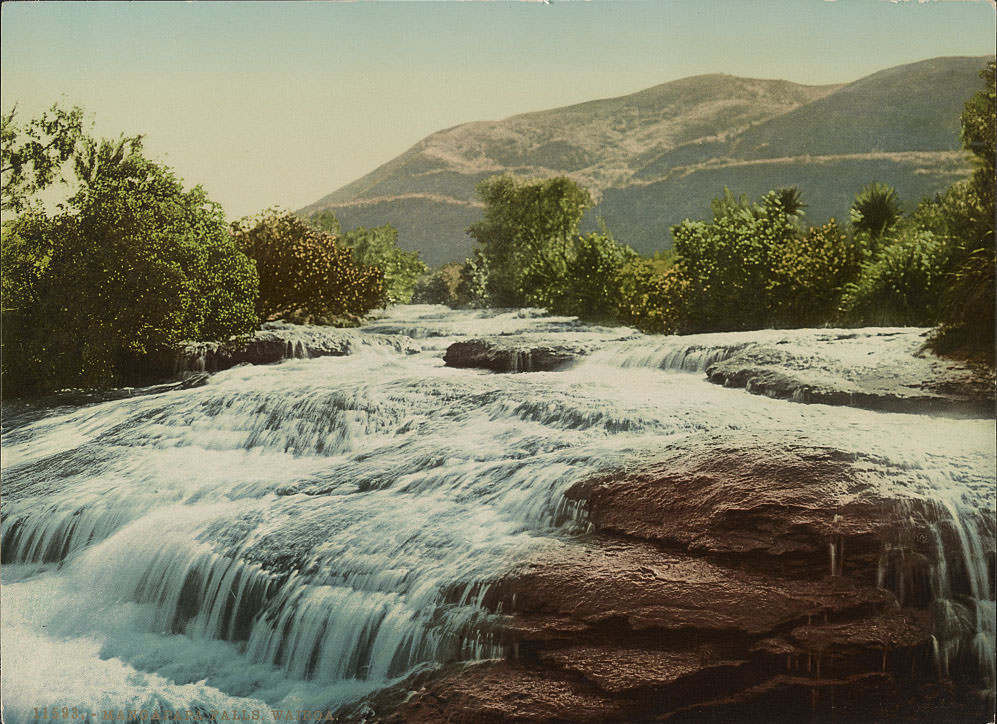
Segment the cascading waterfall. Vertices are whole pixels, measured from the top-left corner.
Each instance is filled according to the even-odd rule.
[[[563,493],[578,480],[646,458],[694,433],[742,429],[775,436],[790,430],[824,444],[866,451],[915,471],[922,486],[897,492],[938,510],[931,588],[940,670],[946,676],[973,657],[983,686],[994,686],[993,570],[986,535],[993,536],[993,421],[944,419],[792,404],[719,388],[693,373],[761,341],[789,346],[802,357],[817,331],[620,339],[559,372],[506,375],[443,367],[440,350],[466,336],[542,334],[569,344],[592,342],[600,330],[535,312],[451,311],[438,307],[398,308],[359,332],[350,356],[287,360],[275,366],[238,367],[213,375],[207,385],[5,421],[3,527],[4,705],[8,721],[26,721],[40,701],[58,701],[94,714],[110,708],[325,709],[352,702],[424,668],[501,656],[505,645],[493,633],[495,615],[482,607],[490,585],[519,562],[587,529],[583,514]],[[901,556],[883,549],[880,584],[903,596],[920,595],[897,568]],[[832,573],[840,572],[850,551],[830,544]],[[855,339],[853,353],[865,355],[882,341]],[[395,345],[378,341],[407,334]]]

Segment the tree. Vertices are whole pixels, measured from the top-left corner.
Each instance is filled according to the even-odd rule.
[[[900,219],[902,212],[896,190],[887,185],[873,182],[862,189],[856,196],[850,209],[850,219],[854,230],[858,233],[867,233],[875,245],[886,233]]]
[[[78,106],[65,111],[56,104],[40,116],[19,127],[16,121],[16,107],[0,117],[0,174],[2,178],[2,210],[18,212],[24,209],[32,195],[61,179],[61,168],[74,154],[78,142],[83,136],[83,112]]]
[[[614,322],[618,318],[621,299],[621,274],[627,265],[639,257],[630,247],[619,244],[608,234],[592,233],[575,238],[572,251],[562,283],[552,289],[545,290],[550,298],[544,300],[543,305],[551,311],[562,314],[575,315],[588,320]]]
[[[791,237],[775,253],[770,278],[767,285],[772,319],[775,324],[788,327],[817,326],[826,323],[835,317],[846,285],[853,281],[858,273],[860,260],[857,248],[839,228],[832,218],[828,223],[820,227],[812,227],[805,233]]]
[[[343,244],[352,251],[356,260],[361,264],[379,268],[384,274],[386,301],[390,304],[406,304],[411,300],[415,285],[419,278],[428,271],[428,267],[420,260],[418,251],[404,251],[397,244],[397,231],[391,224],[369,229],[359,227],[343,234],[340,238]]]
[[[847,285],[841,303],[841,309],[844,320],[850,323],[868,325],[930,325],[937,321],[939,290],[945,267],[946,248],[935,235],[908,222],[900,228],[876,257],[864,264],[856,280]]]
[[[592,199],[587,190],[564,176],[540,181],[528,181],[503,175],[490,177],[478,184],[477,193],[484,206],[484,220],[468,227],[468,233],[477,240],[489,266],[489,293],[494,304],[506,306],[533,304],[541,301],[533,291],[555,286],[565,275],[572,251],[573,239],[584,211],[592,205]]]
[[[980,74],[985,86],[966,101],[962,117],[962,141],[965,148],[972,153],[978,168],[968,182],[954,185],[938,203],[948,235],[949,261],[947,279],[942,283],[940,316],[941,326],[931,343],[939,351],[959,351],[984,358],[992,365],[994,361],[995,325],[994,307],[997,258],[994,229],[995,211],[995,128],[997,124],[997,82],[995,78],[996,63],[991,60]]]
[[[308,219],[312,226],[337,238],[340,243],[351,250],[356,261],[363,265],[380,268],[384,275],[386,301],[390,304],[406,304],[410,302],[418,280],[428,272],[428,267],[420,260],[418,251],[405,251],[397,245],[397,231],[391,224],[368,229],[361,226],[344,233],[335,212],[330,209],[324,209],[311,215]]]
[[[723,331],[758,328],[773,323],[770,283],[772,270],[784,247],[799,234],[797,217],[786,213],[781,195],[775,191],[768,192],[759,203],[753,204],[743,197],[737,199],[726,189],[725,197],[713,201],[714,219],[711,223],[687,220],[672,228],[676,261],[674,274],[686,283],[670,285],[690,295],[683,303],[669,306],[688,310],[689,317],[673,325],[686,331]]]
[[[385,303],[384,276],[380,269],[356,263],[349,249],[341,245],[333,235],[316,229],[287,210],[270,209],[254,217],[244,218],[231,226],[237,247],[255,261],[260,280],[258,310],[261,318],[328,323],[355,322],[370,310]]]
[[[5,226],[3,250],[3,365],[5,389],[20,394],[67,386],[98,387],[149,380],[173,373],[173,355],[181,341],[218,339],[251,331],[256,325],[257,275],[251,262],[236,249],[228,233],[222,209],[207,198],[200,186],[187,190],[169,169],[143,157],[137,138],[123,144],[87,141],[81,148],[94,150],[101,163],[89,166],[85,152],[75,158],[77,169],[92,169],[79,180],[80,188],[54,217],[32,207]]]

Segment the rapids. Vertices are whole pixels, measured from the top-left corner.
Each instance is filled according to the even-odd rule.
[[[994,421],[897,414],[775,400],[707,383],[705,367],[758,339],[773,339],[804,357],[818,330],[661,338],[624,334],[533,311],[451,311],[437,306],[398,307],[357,334],[411,338],[421,351],[406,355],[402,345],[357,345],[350,356],[286,360],[276,365],[236,367],[213,375],[203,387],[156,392],[79,407],[5,413],[3,449],[3,705],[6,722],[31,721],[42,706],[76,708],[81,718],[113,710],[324,711],[359,700],[414,673],[447,663],[501,657],[505,649],[494,633],[494,616],[480,605],[489,585],[525,558],[587,530],[584,518],[563,493],[584,478],[640,462],[696,433],[745,430],[866,452],[911,470],[917,483],[885,494],[933,501],[958,531],[959,550],[944,549],[939,535],[931,594],[941,610],[937,651],[939,675],[971,644],[986,687],[994,683],[994,602],[985,533],[994,534]],[[507,374],[443,367],[442,353],[450,343],[475,335],[528,335],[572,343],[599,343],[600,350],[560,371]],[[956,613],[946,561],[964,563],[974,604],[971,642],[944,633]],[[896,337],[860,336],[834,348],[842,371],[877,354],[899,355]],[[829,573],[849,553],[830,550]]]

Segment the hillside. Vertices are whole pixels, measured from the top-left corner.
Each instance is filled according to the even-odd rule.
[[[500,172],[542,176],[566,174],[591,189],[598,202],[583,224],[592,229],[601,215],[618,239],[646,254],[671,245],[669,228],[684,218],[708,215],[710,199],[728,188],[754,197],[773,187],[796,185],[802,189],[812,221],[844,216],[858,188],[874,180],[892,184],[909,206],[968,174],[970,168],[959,146],[959,118],[964,100],[977,89],[985,58],[939,58],[885,70],[846,85],[804,86],[781,80],[761,80],[714,74],[681,79],[626,96],[515,116],[504,120],[469,123],[432,134],[395,159],[301,210],[305,214],[325,208],[334,209],[345,227],[390,223],[398,227],[401,246],[418,250],[432,266],[466,256],[474,245],[463,230],[481,216],[473,190],[479,180]]]

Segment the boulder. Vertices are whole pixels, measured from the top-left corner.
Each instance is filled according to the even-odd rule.
[[[568,345],[539,341],[531,343],[520,340],[484,339],[474,339],[452,343],[447,349],[444,356],[444,361],[447,366],[461,368],[478,368],[501,372],[523,372],[552,371],[589,353],[590,347],[586,345]]]

